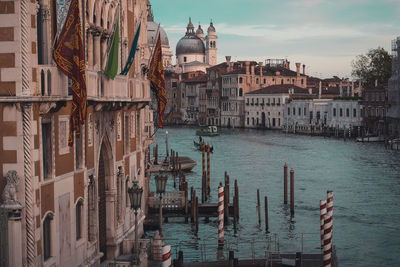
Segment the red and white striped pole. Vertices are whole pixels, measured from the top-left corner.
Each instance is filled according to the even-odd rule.
[[[171,247],[170,245],[166,245],[162,247],[162,267],[171,267]]]
[[[324,265],[326,267],[330,267],[331,265],[332,244],[332,225],[333,205],[333,192],[331,191],[327,191],[327,212],[325,216],[324,225],[324,250],[323,248],[324,253],[323,257]]]
[[[221,182],[218,188],[218,245],[219,247],[223,247],[224,239],[224,188],[222,185],[222,183]]]
[[[324,223],[326,212],[326,200],[320,200],[320,225],[321,243],[321,248],[323,251],[324,245]]]

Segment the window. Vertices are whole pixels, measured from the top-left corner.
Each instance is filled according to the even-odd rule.
[[[297,115],[296,114],[296,112],[294,111],[296,111],[294,106],[293,109],[293,116]]]
[[[343,115],[343,111],[341,107],[340,109],[340,117],[344,116]]]
[[[52,174],[52,144],[51,131],[51,122],[48,120],[43,119],[42,126],[42,154],[43,174],[43,179],[45,180],[49,178]]]
[[[264,77],[263,83],[265,84],[266,83],[266,79]]]
[[[298,116],[301,116],[301,108],[298,108]]]
[[[290,115],[290,108],[288,108],[288,115]]]
[[[336,108],[333,108],[333,117],[336,117]]]
[[[184,62],[187,62],[187,57],[184,57]]]
[[[350,111],[348,107],[346,110],[346,117],[350,117]]]
[[[282,78],[281,80],[281,84],[284,84],[284,80]]]
[[[301,79],[301,83],[303,86],[304,82],[304,79]]]
[[[256,82],[256,84],[259,84],[259,79],[257,77]]]
[[[254,116],[252,119],[252,124],[254,127]]]
[[[353,117],[356,117],[357,115],[356,109],[354,107],[353,112]]]
[[[239,77],[239,83],[243,83],[243,78],[241,77]]]
[[[247,125],[249,125],[249,117],[247,117]]]
[[[129,130],[129,117],[126,113],[124,116],[124,146],[125,154],[128,154],[129,152],[129,145],[130,141]]]
[[[82,238],[82,213],[83,201],[81,200],[79,200],[76,206],[76,240],[78,240]]]
[[[304,111],[303,115],[306,116],[306,107],[304,107]]]
[[[53,215],[52,214],[48,214],[45,219],[43,223],[43,249],[44,261],[48,260],[51,256],[51,220],[53,219]]]

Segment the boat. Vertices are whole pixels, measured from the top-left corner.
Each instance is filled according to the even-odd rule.
[[[364,137],[360,137],[355,140],[358,142],[384,142],[384,140],[383,136],[372,135],[368,135]]]
[[[202,151],[202,143],[198,142],[197,143],[194,139],[193,141],[195,148],[199,150],[200,151]],[[210,152],[213,153],[213,146],[210,146]]]
[[[197,164],[195,161],[188,157],[178,157],[178,162],[181,166],[181,170],[187,172],[192,170]]]
[[[217,131],[217,126],[208,126],[208,128],[206,129],[197,130],[196,133],[196,135],[201,136],[208,136],[212,137],[215,136],[219,136],[218,129]]]

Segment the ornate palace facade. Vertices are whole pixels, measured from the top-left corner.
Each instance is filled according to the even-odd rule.
[[[144,187],[142,206],[144,208],[149,178],[146,171],[146,158],[153,130],[152,113],[149,109],[150,95],[149,83],[141,68],[149,63],[149,50],[147,46],[147,19],[148,5],[146,0],[79,0],[86,62],[87,116],[80,139],[75,135],[73,148],[68,146],[69,122],[72,102],[70,81],[56,66],[51,56],[55,41],[65,16],[64,5],[70,1],[32,0],[16,0],[12,1],[0,1],[0,113],[0,173],[0,192],[4,192],[0,202],[2,215],[0,219],[1,237],[0,265],[19,266],[99,266],[100,262],[131,252],[134,235],[134,222],[138,219],[140,232],[143,231],[144,212],[140,211],[137,219],[130,208],[127,190],[133,179],[139,180],[139,185]],[[127,76],[117,75],[114,80],[109,80],[102,74],[106,63],[108,43],[112,35],[113,26],[118,15],[120,20],[119,61],[118,74],[125,64],[140,18],[142,23],[138,47],[134,64]]]

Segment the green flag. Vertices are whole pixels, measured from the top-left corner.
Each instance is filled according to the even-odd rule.
[[[119,40],[119,16],[117,16],[116,25],[114,33],[111,47],[109,51],[108,59],[106,67],[104,73],[109,79],[114,79],[117,74],[118,70],[118,60]]]

